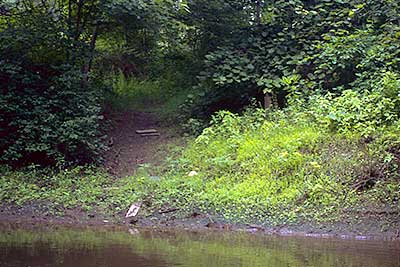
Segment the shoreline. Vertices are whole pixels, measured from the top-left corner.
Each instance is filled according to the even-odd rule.
[[[23,229],[58,228],[58,227],[75,229],[86,228],[97,228],[109,230],[125,230],[130,232],[130,229],[138,230],[169,231],[210,232],[234,233],[239,232],[263,236],[294,237],[300,237],[330,239],[353,240],[365,240],[388,241],[400,242],[400,226],[392,225],[383,231],[379,230],[378,227],[372,227],[364,222],[357,225],[342,223],[300,223],[288,225],[282,225],[271,227],[252,224],[231,223],[216,219],[207,214],[177,218],[174,215],[169,218],[151,218],[139,216],[133,220],[126,219],[122,214],[110,215],[99,213],[94,214],[89,212],[84,212],[78,209],[67,209],[64,214],[55,215],[47,214],[35,214],[32,212],[25,212],[30,209],[27,206],[17,207],[13,205],[0,205],[0,229],[7,225],[17,229]],[[370,224],[377,224],[375,221]],[[366,222],[368,218],[364,218]]]

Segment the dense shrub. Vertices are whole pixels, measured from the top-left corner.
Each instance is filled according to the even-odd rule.
[[[331,129],[343,133],[349,133],[358,132],[365,136],[370,134],[375,131],[380,127],[389,125],[398,119],[398,112],[396,109],[396,102],[392,99],[386,98],[380,93],[374,92],[362,94],[349,90],[343,92],[343,94],[336,98],[329,94],[326,96],[317,96],[312,98],[309,112],[313,114],[318,122],[326,125]]]
[[[227,89],[226,87],[209,89],[196,87],[191,93],[187,95],[185,100],[179,107],[179,117],[182,127],[185,131],[195,135],[200,134],[203,129],[208,126],[208,123],[213,114],[221,110],[230,111],[235,113],[239,113],[244,111],[246,107],[254,104],[261,106],[263,95],[262,91],[249,87],[242,87],[239,86]]]
[[[9,19],[7,24],[3,24],[4,28],[0,30],[0,162],[16,166],[33,163],[45,165],[51,165],[61,162],[72,164],[90,162],[96,159],[102,148],[99,129],[99,124],[102,118],[99,98],[94,87],[91,82],[86,82],[81,71],[84,60],[77,55],[85,55],[86,48],[84,44],[67,38],[62,23],[49,16],[33,13],[16,20]]]
[[[208,87],[207,97],[197,98],[204,111],[215,105],[214,95],[223,91],[234,104],[245,92],[251,96],[256,96],[261,92],[269,93],[282,100],[289,96],[299,94],[300,96],[331,93],[335,95],[340,94],[345,90],[378,92],[375,81],[385,72],[400,73],[399,54],[399,4],[395,1],[378,1],[374,0],[362,1],[353,0],[339,1],[278,1],[260,3],[263,13],[259,22],[233,30],[230,39],[205,56],[205,67],[199,74],[199,88]],[[192,105],[195,118],[197,105]],[[285,100],[279,102],[285,104]],[[221,109],[227,108],[221,105]]]
[[[53,164],[57,161],[63,160],[73,163],[91,162],[102,148],[99,137],[99,125],[101,118],[101,108],[98,95],[93,89],[81,87],[81,74],[74,72],[65,72],[52,77],[44,77],[39,74],[15,65],[2,61],[0,72],[1,77],[0,114],[0,124],[1,128],[0,149],[1,161],[18,165],[28,163]]]

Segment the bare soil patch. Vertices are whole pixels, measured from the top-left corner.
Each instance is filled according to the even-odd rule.
[[[126,111],[110,113],[109,118],[113,125],[108,134],[109,138],[109,145],[110,149],[104,154],[105,162],[104,164],[107,171],[114,176],[121,177],[132,175],[141,165],[148,164],[155,166],[159,165],[165,158],[168,144],[179,142],[181,137],[177,132],[175,128],[160,120],[155,113],[130,110]],[[160,135],[158,136],[143,136],[135,132],[138,130],[144,130],[146,129],[156,129]]]

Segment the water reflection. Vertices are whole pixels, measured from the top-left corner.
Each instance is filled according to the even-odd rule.
[[[126,266],[151,266],[155,267],[164,266],[188,266],[192,267],[203,266],[209,267],[240,266],[255,267],[259,266],[280,267],[315,266],[322,267],[334,266],[367,267],[393,267],[400,266],[400,244],[395,242],[360,241],[325,239],[261,236],[250,235],[243,233],[216,233],[202,232],[194,233],[180,232],[136,231],[137,230],[125,231],[95,230],[91,229],[81,230],[62,229],[58,230],[34,230],[2,229],[0,233],[0,266],[10,267],[23,266],[39,267],[52,266],[78,267],[105,266],[119,267]]]

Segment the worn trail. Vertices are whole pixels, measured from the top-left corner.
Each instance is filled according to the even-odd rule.
[[[168,127],[153,113],[130,110],[111,114],[111,121],[113,121],[113,126],[111,130],[108,134],[109,138],[110,148],[105,155],[105,166],[109,173],[118,177],[122,177],[134,174],[138,167],[144,164],[158,165],[162,159],[165,149],[165,145],[172,142],[178,137],[175,131]],[[141,131],[151,129],[151,133]]]

